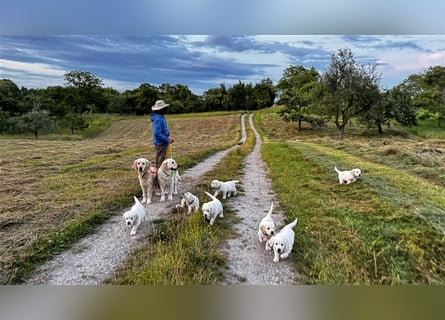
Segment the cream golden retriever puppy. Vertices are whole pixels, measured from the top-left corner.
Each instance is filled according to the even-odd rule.
[[[138,158],[133,162],[132,168],[137,171],[139,183],[141,188],[143,198],[141,203],[146,203],[150,204],[152,198],[153,188],[156,177],[156,173],[157,169],[154,167],[152,167],[150,161],[144,158]]]
[[[205,193],[213,200],[202,205],[202,209],[203,215],[206,221],[209,221],[210,225],[214,224],[215,220],[218,216],[223,217],[223,208],[222,204],[216,197],[205,191]]]
[[[230,197],[232,195],[236,196],[235,195],[237,194],[236,183],[238,183],[241,181],[237,180],[225,181],[225,182],[214,179],[211,183],[210,185],[215,191],[214,196],[217,197],[219,193],[223,193],[223,199],[226,199],[226,197]]]
[[[184,194],[183,192],[183,197],[180,204],[176,205],[176,208],[181,209],[184,213],[184,211],[188,214],[194,213],[198,211],[199,209],[199,201],[198,197],[190,192],[185,192]]]
[[[167,159],[163,161],[158,171],[158,178],[161,195],[160,201],[162,202],[165,201],[165,194],[168,193],[168,200],[172,200],[174,198],[172,197],[173,191],[172,182],[173,178],[172,177],[172,173],[177,170],[178,166],[175,160],[171,158],[167,158]]]
[[[259,241],[260,243],[264,241],[266,242],[266,246],[267,246],[267,242],[275,233],[275,223],[272,217],[273,206],[273,202],[272,202],[269,210],[266,216],[264,216],[260,222],[258,231],[258,235]]]
[[[344,183],[349,184],[355,182],[361,175],[361,170],[357,168],[348,171],[344,171],[338,170],[336,166],[334,168],[338,175],[339,183],[342,184]]]
[[[298,221],[297,217],[293,222],[286,225],[281,229],[279,233],[278,233],[272,237],[267,241],[266,250],[270,250],[272,248],[274,252],[274,257],[272,261],[277,262],[288,257],[291,252],[293,247],[295,234],[292,227],[295,227]]]
[[[123,217],[125,221],[126,226],[131,227],[130,235],[132,235],[132,236],[136,234],[138,228],[142,222],[146,220],[146,213],[145,208],[138,199],[134,196],[135,203],[131,208],[130,210],[125,212],[123,215]]]

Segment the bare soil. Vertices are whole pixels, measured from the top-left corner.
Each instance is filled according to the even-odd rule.
[[[248,121],[256,136],[256,142],[253,152],[246,157],[244,165],[244,175],[241,180],[243,192],[228,200],[226,204],[237,213],[241,221],[233,227],[238,233],[238,237],[228,240],[224,249],[228,257],[226,277],[222,284],[226,285],[235,284],[262,284],[266,285],[277,284],[294,284],[298,276],[290,264],[290,259],[276,263],[272,262],[273,252],[264,250],[264,243],[258,244],[257,230],[259,222],[269,209],[271,201],[274,201],[275,211],[274,217],[280,227],[283,223],[283,215],[279,213],[279,204],[270,186],[270,182],[267,178],[267,169],[261,158],[260,152],[261,140],[253,125],[251,114]],[[123,224],[122,215],[125,210],[118,212],[92,234],[83,238],[70,248],[38,267],[27,279],[26,284],[83,285],[97,285],[112,277],[114,272],[124,261],[133,250],[143,245],[154,227],[153,222],[161,217],[161,213],[170,212],[179,201],[179,197],[175,197],[173,201],[159,202],[158,197],[154,196],[154,203],[146,205],[148,221],[142,224],[136,236],[129,236],[129,229]],[[189,189],[204,174],[209,171],[229,152],[239,145],[235,146],[217,153],[181,174],[182,180],[179,191]],[[241,143],[246,137],[243,114],[241,119],[242,135]]]

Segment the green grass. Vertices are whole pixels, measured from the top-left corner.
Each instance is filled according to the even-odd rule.
[[[319,131],[305,126],[299,134],[294,123],[284,123],[276,113],[279,108],[275,107],[256,112],[254,118],[257,129],[263,137],[262,154],[268,166],[273,186],[288,221],[299,218],[292,261],[304,284],[445,284],[445,142],[440,130],[428,129],[427,123],[421,123],[421,132],[416,136],[402,128],[386,128],[382,136],[357,125],[347,128],[345,140],[338,140],[336,130],[330,126]],[[63,136],[47,138],[54,141],[36,141],[32,139],[0,140],[3,185],[0,195],[4,201],[0,205],[2,283],[19,283],[28,272],[50,256],[67,248],[82,236],[91,232],[112,213],[131,204],[132,196],[140,191],[130,166],[135,157],[151,155],[149,121],[144,117],[131,117],[108,126],[102,119],[94,124],[90,139],[73,142]],[[180,217],[172,211],[165,220],[155,222],[157,227],[145,246],[136,252],[109,283],[120,284],[215,284],[219,282],[226,260],[220,249],[228,237],[237,236],[231,228],[237,217],[225,207],[225,217],[210,227],[203,220],[201,211],[192,216]],[[167,121],[177,141],[174,146],[174,155],[183,170],[194,165],[211,154],[238,142],[238,122],[232,120],[232,115],[199,114],[190,126],[190,115],[167,115]],[[242,172],[242,160],[253,149],[254,137],[249,128],[246,144],[233,151],[192,190],[204,201],[210,180],[216,176],[222,180],[231,179]],[[352,185],[339,185],[333,166],[343,168],[360,167],[364,176]],[[200,150],[190,150],[187,141],[198,140]],[[211,129],[217,124],[226,131],[218,136]],[[436,132],[432,139],[422,138],[429,131]],[[24,178],[18,182],[17,174]],[[80,136],[71,140],[84,139]]]
[[[421,137],[429,139],[445,139],[445,121],[442,121],[442,123],[440,127],[438,125],[438,120],[436,119],[427,119],[423,120],[418,120],[418,125],[416,126],[408,127],[407,130]]]
[[[405,161],[397,167],[388,166],[384,160],[366,153],[376,151],[376,146],[393,141],[389,135],[370,139],[361,133],[352,139],[341,141],[306,133],[284,142],[280,137],[290,133],[277,127],[273,130],[264,124],[271,117],[276,117],[270,110],[255,117],[267,142],[263,143],[262,154],[269,167],[274,190],[278,193],[281,205],[285,210],[289,220],[299,216],[299,227],[296,231],[296,242],[294,260],[296,268],[302,277],[303,283],[312,284],[445,284],[445,251],[444,247],[445,219],[445,191],[443,187],[421,176]],[[363,168],[363,177],[351,185],[339,185],[336,174],[333,169],[334,165],[345,169],[351,166]],[[401,138],[405,151],[416,148],[418,141]],[[395,162],[402,153],[394,153],[396,157],[389,162]],[[441,173],[439,165],[431,169]]]

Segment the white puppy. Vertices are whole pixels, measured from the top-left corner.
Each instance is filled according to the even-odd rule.
[[[181,204],[176,205],[176,208],[181,209],[189,214],[197,212],[199,209],[199,201],[198,197],[189,192],[185,192],[183,195],[183,199],[181,199]]]
[[[155,167],[151,167],[150,161],[144,158],[138,158],[133,162],[132,168],[137,171],[139,181],[142,193],[143,198],[141,203],[146,203],[150,204],[151,203],[153,188],[156,177],[156,173],[157,169]]]
[[[215,220],[218,216],[223,217],[223,207],[221,202],[214,196],[207,192],[204,192],[213,200],[202,205],[202,210],[204,218],[212,225],[214,224]]]
[[[269,210],[266,216],[264,216],[260,222],[258,232],[259,243],[260,242],[266,241],[266,245],[267,247],[267,242],[275,233],[275,223],[272,217],[273,206],[273,202],[272,202]]]
[[[172,194],[173,190],[172,185],[172,172],[178,168],[177,164],[175,160],[171,158],[167,158],[169,159],[164,160],[158,170],[158,178],[161,195],[160,201],[165,201],[165,193],[168,193],[168,200],[172,200],[173,199]]]
[[[227,181],[223,182],[218,180],[213,180],[210,185],[212,188],[216,189],[214,194],[215,198],[221,191],[223,195],[223,199],[226,199],[226,197],[230,197],[232,195],[236,196],[235,195],[237,194],[236,183],[237,183],[241,182],[239,180],[235,180]]]
[[[334,168],[338,175],[339,183],[342,184],[344,183],[349,184],[356,181],[361,175],[361,170],[357,168],[353,169],[349,171],[342,171],[337,169],[336,166]]]
[[[140,226],[141,222],[146,220],[146,213],[145,208],[138,199],[134,196],[135,203],[131,208],[130,210],[125,212],[123,215],[124,221],[125,219],[125,224],[129,227],[131,227],[131,230],[130,235],[135,235],[139,226]]]
[[[266,246],[266,250],[270,250],[272,247],[274,252],[274,257],[273,262],[277,262],[281,259],[287,258],[291,252],[293,247],[295,234],[292,228],[296,226],[298,219],[297,217],[293,222],[284,226],[280,231],[280,232],[275,235],[268,240]]]

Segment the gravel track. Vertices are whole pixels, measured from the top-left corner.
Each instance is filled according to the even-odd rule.
[[[284,217],[279,211],[279,204],[271,188],[271,183],[267,176],[267,168],[261,157],[260,151],[261,147],[261,139],[254,126],[252,118],[253,114],[249,115],[249,123],[256,137],[256,141],[253,152],[248,155],[244,161],[244,175],[241,180],[244,191],[227,201],[227,206],[236,212],[241,221],[233,227],[240,234],[235,238],[227,241],[226,251],[228,256],[228,269],[225,280],[222,284],[268,285],[281,284],[294,284],[297,279],[297,275],[290,262],[293,252],[289,258],[277,263],[273,263],[273,251],[265,251],[264,243],[259,243],[257,233],[260,220],[265,216],[269,209],[272,201],[274,202],[274,208],[273,217],[278,228],[284,225]]]
[[[115,270],[120,267],[131,251],[143,245],[147,240],[147,235],[153,231],[153,221],[160,218],[163,213],[170,212],[179,201],[179,196],[174,196],[173,201],[159,202],[157,196],[153,196],[154,201],[151,205],[146,205],[148,221],[142,224],[135,236],[129,236],[129,229],[123,224],[122,215],[128,208],[117,213],[93,233],[81,239],[69,249],[60,253],[38,267],[28,278],[24,283],[31,285],[37,284],[58,285],[98,285],[111,278]],[[266,180],[265,166],[261,159],[259,150],[261,143],[260,137],[254,128],[251,114],[248,120],[256,135],[256,142],[254,150],[245,160],[245,173],[242,181],[244,192],[240,192],[237,196],[228,200],[227,205],[234,209],[242,220],[235,228],[241,235],[235,239],[228,240],[226,249],[228,256],[228,273],[222,284],[292,284],[296,276],[287,260],[276,264],[272,263],[273,253],[264,251],[264,244],[259,244],[256,235],[259,222],[267,211],[274,196],[270,188],[270,182]],[[211,170],[223,157],[246,139],[246,135],[244,123],[245,115],[241,116],[242,137],[239,144],[217,153],[182,173],[181,178],[180,191],[191,189],[194,183],[198,181],[202,175]],[[274,214],[275,219],[282,220],[280,214]],[[278,208],[278,204],[274,199],[274,205]]]

